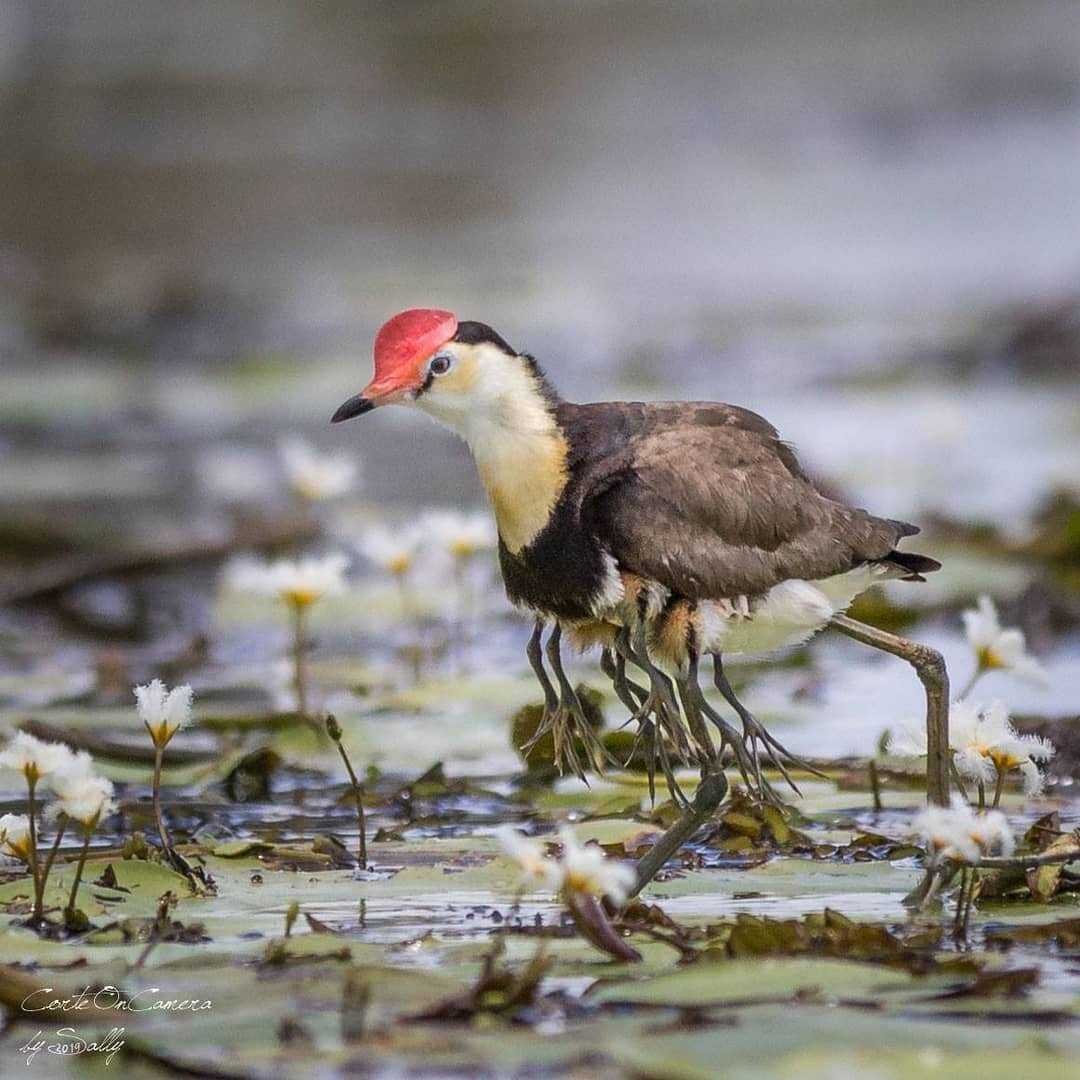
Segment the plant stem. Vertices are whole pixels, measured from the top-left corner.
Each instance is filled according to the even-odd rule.
[[[994,809],[998,808],[1003,791],[1006,775],[1006,770],[997,765],[996,769],[997,775],[994,795],[992,805]]]
[[[985,785],[982,779],[977,780],[978,800],[978,808],[981,812],[986,809],[985,789]]]
[[[973,867],[970,872],[970,879],[967,902],[962,927],[963,933],[966,939],[968,932],[970,921],[979,880],[979,874],[978,869]]]
[[[29,844],[28,859],[32,875],[34,890],[34,900],[32,918],[35,923],[41,920],[43,908],[43,891],[40,877],[37,850],[37,835],[35,819],[36,815],[35,792],[38,777],[27,775],[28,795]]]
[[[330,730],[346,768],[352,786],[358,817],[358,858],[361,869],[367,869],[366,822],[363,801],[363,788],[356,774],[340,737],[340,730],[335,724]]]
[[[296,693],[297,712],[303,720],[308,718],[308,690],[306,666],[306,610],[304,604],[294,603],[291,606],[293,636],[292,655],[294,670],[294,685]]]
[[[635,865],[636,881],[628,895],[628,899],[636,896],[649,883],[683,843],[707,821],[727,793],[728,785],[724,772],[715,772],[705,776],[699,784],[691,804],[668,830],[659,837],[652,847]]]
[[[972,675],[959,694],[957,700],[964,700],[972,690],[981,677],[986,673],[987,669],[980,663],[976,668]]]
[[[155,758],[153,778],[153,808],[164,857],[169,858],[172,846],[163,821],[160,794],[160,783],[163,754],[163,747],[155,744]]]
[[[949,767],[952,778],[956,785],[964,801],[970,803],[969,797],[961,776],[955,764],[955,760],[950,753],[949,760]]]
[[[84,826],[84,839],[78,862],[66,911],[74,913],[78,889],[86,860],[91,836],[93,829],[89,826]]]
[[[422,651],[423,629],[421,617],[408,582],[408,571],[402,571],[395,574],[400,594],[404,620],[412,625],[413,639],[407,651],[414,683],[419,685],[422,675]]]
[[[58,825],[58,829],[48,856],[41,874],[41,884],[40,888],[43,899],[48,877],[50,873],[62,839],[66,828],[67,820],[66,816],[61,816]]]
[[[876,759],[870,758],[868,765],[870,782],[873,802],[873,806],[875,813],[882,811],[883,807],[881,795],[880,780]]]
[[[954,919],[953,930],[955,935],[960,935],[962,927],[963,915],[965,909],[966,891],[968,886],[969,876],[969,870],[965,867],[960,870],[960,884],[959,891]]]

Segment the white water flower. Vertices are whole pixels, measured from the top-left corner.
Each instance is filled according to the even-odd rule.
[[[563,850],[559,863],[562,873],[562,887],[564,891],[580,892],[600,897],[607,897],[617,905],[624,904],[636,880],[635,870],[629,865],[607,857],[599,846],[590,844],[581,845],[571,829],[564,828],[559,832]]]
[[[1047,740],[1035,735],[1021,735],[1012,724],[1003,701],[995,701],[980,712],[972,725],[961,733],[956,746],[955,760],[958,771],[963,775],[985,783],[1014,769],[1019,770],[1023,776],[1025,793],[1030,796],[1039,795],[1043,786],[1043,777],[1037,763],[1050,760],[1056,752],[1055,746]]]
[[[61,770],[51,777],[50,784],[57,797],[48,810],[53,817],[62,814],[89,829],[93,829],[101,818],[115,811],[116,805],[112,797],[114,792],[113,784],[108,780],[87,771],[80,762],[76,768]]]
[[[172,739],[176,732],[190,721],[193,690],[190,685],[184,685],[168,690],[158,678],[148,684],[134,687],[134,692],[137,702],[138,715],[150,733],[155,745],[162,748]]]
[[[1047,683],[1047,675],[1041,664],[1027,652],[1024,633],[1016,628],[1002,628],[995,605],[988,595],[979,596],[976,608],[964,611],[962,615],[967,639],[976,656],[978,673],[994,670],[1008,670],[1031,682],[1043,685]]]
[[[380,525],[375,525],[366,529],[360,538],[359,548],[364,557],[386,572],[396,577],[404,577],[412,568],[420,548],[422,536],[417,528],[403,528],[392,530]]]
[[[927,726],[924,718],[911,718],[901,722],[895,731],[890,733],[887,749],[890,754],[907,757],[919,757],[926,756],[928,752]],[[969,733],[978,720],[978,711],[966,702],[961,700],[950,703],[949,720],[949,747],[955,751],[965,744]]]
[[[344,555],[334,554],[329,556],[307,558],[296,561],[282,559],[268,565],[247,561],[234,563],[227,573],[228,584],[235,589],[274,596],[296,607],[305,608],[328,595],[342,593],[345,588],[344,572],[349,561]]]
[[[298,437],[290,437],[279,442],[279,454],[288,484],[301,497],[310,501],[319,501],[339,496],[349,489],[355,478],[357,471],[356,463],[346,456],[322,454],[308,442]]]
[[[462,513],[454,511],[439,511],[431,510],[422,516],[417,530],[456,560],[466,561],[483,552],[494,549],[497,543],[497,532],[492,518],[485,512]]]
[[[915,817],[912,823],[912,832],[917,835],[934,862],[943,858],[975,864],[995,850],[1007,855],[1014,850],[1014,839],[1004,815],[998,811],[976,812],[959,796],[954,794],[950,808],[929,806]]]
[[[39,780],[70,764],[75,760],[75,756],[68,746],[62,743],[43,741],[28,733],[20,731],[11,740],[0,754],[0,768],[21,772],[29,783],[35,783]]]
[[[8,813],[0,817],[0,847],[4,852],[28,863],[31,857],[30,822],[27,815]]]
[[[512,825],[506,824],[496,829],[495,834],[506,854],[518,865],[524,886],[556,892],[562,886],[563,874],[560,865],[546,855],[544,846],[541,842],[522,835]]]

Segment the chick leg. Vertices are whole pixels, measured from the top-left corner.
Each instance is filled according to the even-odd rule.
[[[725,699],[737,713],[743,725],[745,739],[748,743],[756,774],[760,777],[760,761],[759,742],[771,764],[781,773],[795,794],[802,795],[784,764],[784,758],[795,766],[818,776],[825,775],[806,761],[794,754],[770,734],[767,730],[739,700],[729,682],[724,671],[721,654],[713,653],[714,684]]]
[[[776,802],[780,801],[771,787],[754,768],[754,764],[742,737],[706,700],[699,686],[699,657],[695,649],[689,649],[687,663],[687,674],[683,682],[686,698],[692,710],[700,716],[708,719],[716,726],[720,734],[722,746],[730,747],[736,764],[748,789],[760,798]]]
[[[624,673],[627,660],[639,667],[649,680],[649,690],[639,695],[640,703],[631,718],[640,726],[631,754],[631,759],[640,747],[644,748],[651,797],[655,798],[655,764],[659,760],[672,799],[679,805],[687,806],[687,798],[676,781],[668,744],[669,739],[679,756],[684,759],[690,756],[690,748],[677,713],[674,717],[666,702],[673,702],[670,686],[661,672],[652,664],[647,655],[641,655],[633,646],[628,628],[623,627],[615,638],[616,661]],[[635,687],[639,692],[645,690],[627,679],[627,687]]]

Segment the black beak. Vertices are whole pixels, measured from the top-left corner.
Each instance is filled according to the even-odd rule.
[[[331,418],[331,423],[337,423],[354,418],[372,410],[375,406],[373,401],[361,395],[355,395],[343,403],[336,411]]]

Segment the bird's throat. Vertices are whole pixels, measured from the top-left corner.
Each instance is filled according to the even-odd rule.
[[[566,439],[552,419],[550,430],[538,432],[535,428],[517,429],[505,427],[471,443],[479,475],[492,505],[501,539],[511,553],[516,554],[529,545],[549,522],[568,480]]]

